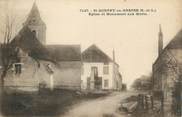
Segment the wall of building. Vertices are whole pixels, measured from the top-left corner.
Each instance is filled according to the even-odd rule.
[[[22,67],[22,73],[20,74],[15,74],[15,68],[13,67],[9,70],[5,78],[5,86],[15,88],[13,89],[18,88],[19,88],[27,90],[36,89],[38,88],[39,80],[40,82],[41,77],[48,77],[48,75],[45,71],[45,73],[41,75],[39,73],[41,69],[38,68],[38,65],[36,61],[29,57],[25,57],[27,58],[23,59],[22,64],[23,62]]]
[[[112,89],[113,87],[113,68],[112,63],[111,63],[104,65],[104,63],[90,63],[84,62],[82,66],[82,73],[81,78],[82,82],[81,87],[82,85],[82,89],[86,89],[87,87],[87,78],[90,77],[91,73],[91,67],[97,67],[98,69],[98,76],[101,77],[102,77],[102,89]],[[108,66],[107,65],[109,66],[109,74],[104,74],[103,71],[104,66]],[[104,87],[104,80],[108,80],[108,87]]]
[[[34,89],[32,90],[38,89],[39,83],[45,83],[46,85],[46,87],[50,88],[51,86],[51,84],[50,79],[51,75],[46,69],[46,67],[49,63],[50,65],[52,70],[54,71],[53,76],[53,80],[54,88],[62,88],[69,89],[80,90],[81,76],[81,62],[79,61],[61,62],[57,65],[54,64],[50,62],[44,61],[39,61],[40,63],[40,67],[38,67],[38,65],[36,61],[29,57],[26,57],[26,59],[22,61],[23,65],[22,64],[22,69],[23,69],[21,74],[15,74],[13,68],[9,70],[7,75],[5,79],[5,86],[10,87],[17,88],[17,87],[22,89],[25,90],[29,90]]]
[[[113,89],[117,90],[121,90],[122,88],[122,76],[119,76],[120,72],[119,71],[119,65],[115,64],[117,63],[112,63],[113,67]]]
[[[167,100],[171,100],[172,98],[172,92],[174,85],[174,80],[178,78],[179,73],[178,72],[178,65],[175,64],[180,64],[176,62],[180,60],[180,59],[177,54],[179,54],[178,51],[180,50],[165,50],[160,56],[157,60],[153,66],[153,81],[154,91],[163,91],[164,95],[164,98]],[[181,56],[180,54],[179,56]]]
[[[55,69],[54,77],[55,79],[55,85],[56,87],[65,88],[77,89],[81,89],[81,62],[79,61],[65,61],[63,62],[59,62],[59,64],[58,68]]]

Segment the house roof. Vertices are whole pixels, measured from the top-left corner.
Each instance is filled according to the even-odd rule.
[[[26,25],[25,27],[21,29],[17,36],[13,39],[11,43],[14,47],[18,46],[19,47],[23,50],[27,52],[29,55],[30,56],[36,59],[52,61],[52,62],[67,61],[80,61],[81,59],[81,52],[80,45],[48,45],[44,46],[36,37]]]
[[[81,61],[81,50],[80,45],[46,45],[46,47],[49,52],[50,54],[51,52],[52,57],[57,61]]]
[[[92,45],[88,48],[82,53],[82,61],[87,62],[107,62],[105,63],[110,62],[113,60],[111,58],[100,49],[94,44]]]

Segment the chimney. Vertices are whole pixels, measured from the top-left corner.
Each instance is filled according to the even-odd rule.
[[[161,23],[159,26],[158,40],[158,55],[159,57],[162,52],[163,50],[163,35],[161,27]]]
[[[115,62],[115,52],[113,48],[113,62]]]

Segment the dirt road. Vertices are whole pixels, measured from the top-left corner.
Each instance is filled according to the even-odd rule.
[[[77,104],[72,107],[70,107],[69,111],[64,114],[59,117],[126,117],[128,116],[123,113],[122,115],[122,113],[118,111],[118,107],[120,106],[120,102],[127,97],[133,94],[134,93],[128,92],[116,92],[106,97],[93,100],[89,101],[85,101],[79,104]]]

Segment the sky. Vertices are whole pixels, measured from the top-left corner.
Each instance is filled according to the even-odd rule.
[[[130,86],[134,80],[142,75],[147,75],[151,74],[152,70],[152,65],[157,57],[158,53],[157,46],[159,28],[159,24],[161,24],[164,37],[164,46],[168,43],[182,27],[182,1],[180,0],[35,0],[0,0],[0,17],[1,15],[0,30],[3,26],[2,15],[3,17],[6,12],[10,12],[15,15],[16,21],[16,29],[14,32],[16,33],[21,27],[31,9],[33,2],[36,2],[43,20],[47,24],[46,38],[47,44],[81,44],[82,52],[91,45],[95,44],[103,51],[111,57],[113,49],[115,49],[116,61],[120,66],[120,71],[123,77],[123,81]],[[114,9],[154,9],[157,11],[155,13],[151,13],[146,16],[89,16],[88,13],[80,12],[80,9],[87,9],[91,10],[96,9]],[[9,8],[9,10],[5,9]]]

